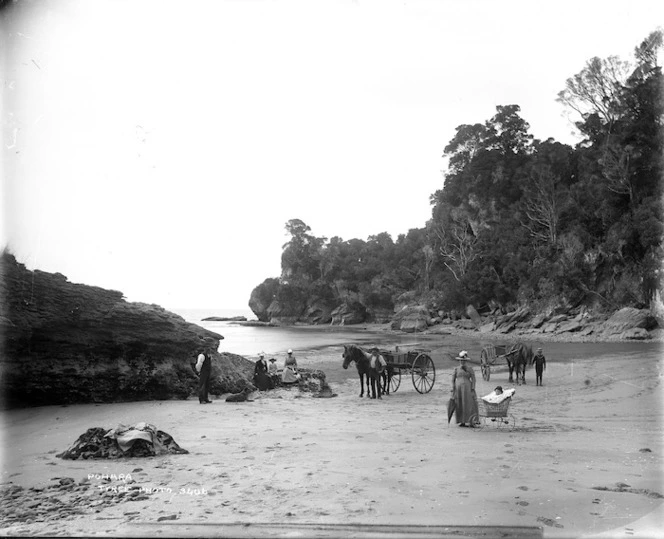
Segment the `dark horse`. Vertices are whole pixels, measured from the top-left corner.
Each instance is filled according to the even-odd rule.
[[[359,375],[361,390],[360,397],[364,396],[364,381],[366,377],[366,383],[367,397],[370,397],[370,379],[371,375],[370,360],[370,356],[359,347],[351,344],[352,345],[344,345],[344,351],[342,355],[343,359],[343,368],[347,369],[350,363],[354,360]]]
[[[533,356],[533,352],[531,347],[522,343],[515,343],[506,354],[506,358],[509,369],[509,381],[513,383],[513,372],[516,371],[516,379],[517,385],[526,384],[525,375],[526,366],[528,363],[532,363]]]
[[[371,355],[358,346],[352,345],[344,345],[343,360],[343,368],[347,369],[351,361],[355,361],[360,380],[361,390],[360,397],[364,396],[364,380],[366,380],[367,397],[371,397],[370,384],[373,375],[376,379],[376,384],[381,386],[377,388],[379,397],[381,393],[389,395],[389,389],[390,383],[393,373],[393,367],[388,364],[381,373],[371,368]]]

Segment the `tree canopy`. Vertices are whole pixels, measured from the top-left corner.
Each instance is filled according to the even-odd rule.
[[[624,60],[614,56],[590,59],[581,71],[565,81],[557,99],[573,117],[582,140],[574,147],[549,139],[543,141],[534,139],[517,103],[497,106],[495,115],[483,123],[460,125],[442,153],[450,160],[441,188],[431,195],[432,213],[425,226],[399,235],[395,242],[385,231],[365,240],[315,237],[308,226],[297,218],[285,224],[290,238],[283,249],[281,285],[297,286],[305,296],[314,289],[338,305],[351,294],[369,308],[390,308],[407,292],[422,298],[433,298],[440,309],[462,309],[466,305],[512,307],[528,303],[576,306],[581,304],[610,310],[626,305],[645,306],[661,283],[662,241],[664,230],[662,208],[664,89],[659,58],[664,39],[660,28],[635,47],[633,59]]]

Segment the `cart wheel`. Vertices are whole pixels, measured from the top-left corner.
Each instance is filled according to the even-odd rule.
[[[489,362],[488,353],[486,349],[482,349],[480,357],[481,367],[482,376],[485,381],[489,381],[490,377],[490,366]]]
[[[414,388],[420,393],[428,393],[433,387],[435,380],[435,368],[432,359],[426,354],[422,353],[417,356],[413,362],[411,371]]]
[[[487,364],[482,364],[481,367],[482,374],[483,378],[486,382],[490,380],[490,366]]]
[[[390,388],[390,393],[395,393],[400,386],[401,382],[401,370],[395,368],[392,376],[390,379],[389,390]]]

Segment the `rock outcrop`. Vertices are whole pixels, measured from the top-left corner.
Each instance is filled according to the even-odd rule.
[[[365,321],[367,315],[366,310],[363,305],[358,302],[350,303],[346,302],[334,309],[331,314],[332,318],[331,324],[336,325],[358,324]]]
[[[274,299],[278,289],[279,285],[278,279],[273,278],[269,278],[253,289],[249,300],[248,305],[252,311],[257,317],[260,322],[270,322],[268,314],[268,308]]]
[[[3,311],[0,317],[0,334],[4,336],[1,360],[0,394],[4,395],[4,405],[11,407],[74,403],[186,398],[194,392],[198,381],[192,367],[199,349],[212,350],[212,377],[210,391],[215,394],[237,390],[247,386],[253,374],[253,363],[238,355],[216,352],[223,336],[186,321],[181,317],[158,306],[125,301],[121,292],[68,282],[64,275],[29,270],[6,251],[2,256],[2,278],[0,284]]]
[[[394,317],[391,325],[392,329],[408,332],[420,332],[426,330],[429,325],[429,320],[431,320],[431,316],[428,309],[425,306],[419,305],[403,307]]]
[[[623,336],[623,338],[630,338],[643,339],[643,331],[632,331],[635,329],[641,329],[647,331],[653,329],[658,325],[656,319],[649,310],[626,307],[614,313],[604,324],[604,334],[608,336]]]
[[[267,309],[267,317],[270,322],[282,325],[291,325],[299,321],[304,311],[304,306],[297,302],[281,302],[276,299],[272,301]]]
[[[329,324],[332,320],[332,307],[326,302],[317,298],[309,304],[306,309],[302,321],[306,323],[315,325],[320,324]]]

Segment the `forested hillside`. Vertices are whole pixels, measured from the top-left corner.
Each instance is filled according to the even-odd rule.
[[[635,48],[633,59],[591,58],[582,71],[567,80],[557,99],[573,117],[583,140],[573,147],[550,140],[534,140],[517,104],[498,106],[494,116],[481,124],[457,126],[456,134],[443,151],[450,161],[441,189],[431,195],[432,213],[425,227],[399,235],[395,242],[386,232],[364,240],[314,237],[306,224],[296,218],[285,224],[291,238],[282,251],[282,276],[266,280],[253,291],[249,305],[261,320],[308,323],[387,321],[401,305],[420,303],[434,310],[463,312],[469,303],[481,309],[506,311],[524,305],[547,311],[582,306],[595,311],[612,312],[624,306],[647,307],[661,285],[662,241],[662,196],[664,95],[658,55],[662,48],[663,32],[657,29]]]

